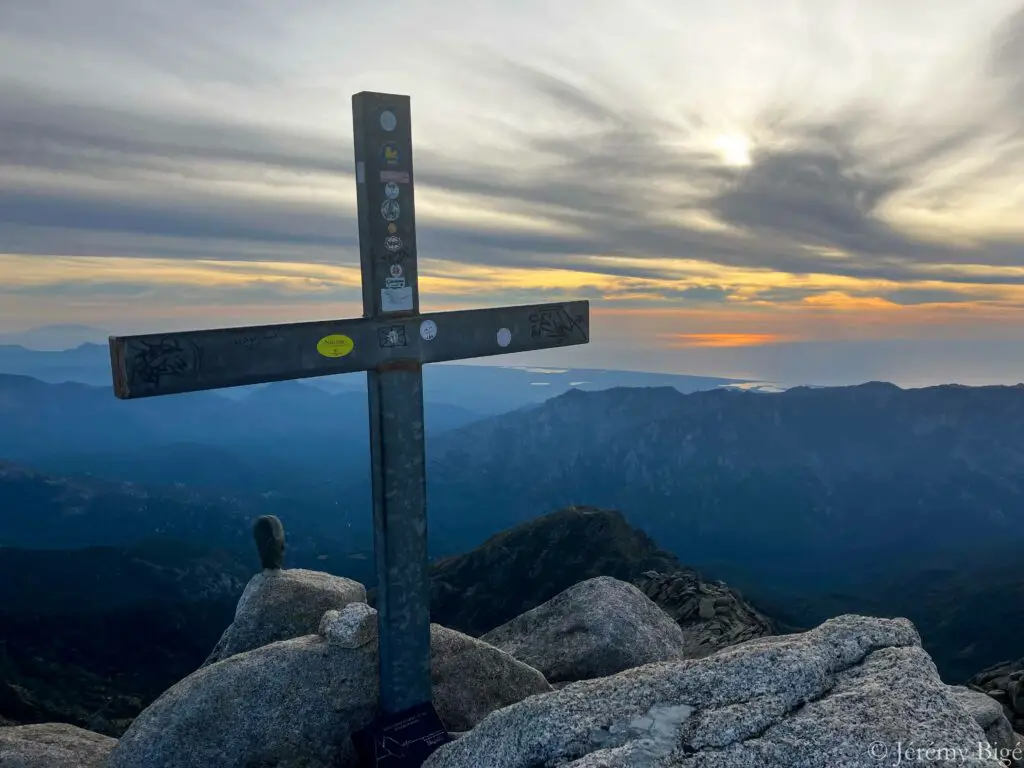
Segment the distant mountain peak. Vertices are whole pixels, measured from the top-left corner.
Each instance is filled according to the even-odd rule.
[[[0,345],[20,346],[30,350],[43,351],[63,351],[76,349],[86,343],[95,342],[99,343],[110,335],[107,331],[90,326],[73,324],[55,324],[14,332],[0,333]]]
[[[610,576],[628,581],[647,571],[672,572],[683,570],[682,564],[671,554],[663,550],[644,532],[631,526],[619,510],[580,505],[569,506],[498,533],[470,552],[438,560],[431,568],[433,587],[432,612],[434,621],[476,635],[482,634],[583,580],[596,576]],[[524,584],[523,573],[530,575]]]

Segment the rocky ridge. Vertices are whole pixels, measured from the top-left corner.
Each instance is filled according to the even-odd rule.
[[[555,765],[571,768],[655,768],[817,767],[873,768],[888,758],[895,765],[904,744],[933,750],[913,763],[934,766],[966,765],[993,768],[1003,764],[994,750],[1013,747],[989,745],[983,729],[952,690],[941,681],[911,622],[843,615],[805,633],[749,641],[699,660],[650,664],[607,677],[576,683],[550,694],[530,698],[493,713],[462,738],[437,750],[425,764],[425,768],[536,768]]]
[[[693,656],[737,642],[774,633],[774,623],[735,591],[720,582],[705,581],[695,569],[685,567],[675,556],[659,548],[648,535],[630,525],[620,511],[581,506],[573,506],[545,515],[494,536],[469,552],[437,561],[432,567],[432,620],[478,637],[538,606],[575,585],[603,575],[633,584],[681,625]],[[707,599],[715,605],[712,616]]]
[[[720,581],[710,582],[702,580],[697,571],[687,568],[671,573],[644,572],[632,582],[682,628],[685,639],[685,653],[687,658],[699,658],[708,655],[721,648],[776,633],[773,621],[745,600],[739,592]]]
[[[976,691],[944,685],[909,620],[841,616],[805,633],[757,638],[700,658],[645,663],[554,689],[539,671],[486,642],[437,625],[430,626],[434,704],[445,726],[458,737],[429,758],[424,768],[592,768],[875,767],[882,756],[897,761],[904,744],[932,751],[912,762],[934,766],[1006,767],[1019,754],[1010,725],[993,699]],[[54,748],[54,731],[0,728],[0,752],[6,768],[54,768],[70,764],[101,768],[358,768],[350,734],[371,722],[376,710],[377,637],[375,611],[359,601],[325,613],[316,633],[271,643],[204,666],[170,689],[138,717],[119,742],[62,725]],[[660,631],[682,643],[682,630],[632,585],[601,577],[574,589],[536,614],[554,616],[556,626],[569,629],[574,616],[590,637],[575,650],[594,675],[608,671],[592,664],[613,654],[630,631]],[[600,613],[602,598],[616,594],[633,603],[631,610]],[[537,649],[535,656],[557,657],[561,648]],[[547,641],[560,647],[563,637],[549,632]],[[275,602],[277,612],[288,612],[288,603]],[[636,606],[650,606],[641,619]],[[600,621],[587,621],[596,608]],[[276,619],[276,626],[296,625]]]
[[[659,548],[651,538],[629,524],[620,512],[584,506],[571,506],[518,525],[490,538],[470,552],[437,560],[431,567],[432,596],[431,605],[432,620],[470,635],[479,636],[552,598],[577,583],[599,576],[608,576],[628,582],[648,570],[671,572],[683,567],[675,556]]]
[[[353,603],[340,612],[328,611],[317,634],[276,642],[206,666],[171,688],[135,720],[114,749],[104,768],[246,768],[257,765],[278,768],[358,768],[351,734],[373,722],[378,707],[376,614],[364,604]],[[470,729],[490,712],[551,688],[539,672],[476,639],[437,625],[431,625],[431,672],[435,708],[447,727],[455,732]]]
[[[707,589],[695,574],[683,572],[675,581],[655,572],[644,582],[677,609],[673,618],[630,583],[605,576],[574,585],[480,639],[436,624],[430,626],[433,703],[454,740],[429,757],[424,768],[784,768],[792,766],[856,768],[910,762],[933,766],[1018,767],[1024,750],[997,700],[975,689],[944,685],[910,621],[844,615],[801,633],[757,637],[724,647],[736,634],[715,617],[736,612],[743,600],[720,582]],[[320,573],[272,568],[253,578],[235,613],[249,623],[233,653],[221,642],[218,657],[175,684],[137,717],[119,741],[66,725],[0,727],[0,763],[5,768],[55,768],[66,765],[112,768],[358,768],[351,734],[372,722],[377,710],[377,616],[361,598],[361,586]],[[567,684],[556,689],[533,664]],[[991,678],[1009,684],[1021,679],[1013,672]],[[695,629],[701,620],[714,623],[715,633]],[[749,631],[765,631],[760,616]],[[309,621],[323,611],[314,631]],[[678,617],[694,631],[688,637]]]
[[[967,688],[986,694],[1001,706],[1004,713],[1016,732],[1024,734],[1024,657],[1015,661],[1002,662],[979,672],[968,680]]]

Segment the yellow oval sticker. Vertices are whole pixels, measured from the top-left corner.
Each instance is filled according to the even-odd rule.
[[[354,349],[354,343],[352,339],[347,336],[339,334],[334,334],[322,338],[317,344],[317,350],[320,355],[331,358],[339,358],[348,355]]]

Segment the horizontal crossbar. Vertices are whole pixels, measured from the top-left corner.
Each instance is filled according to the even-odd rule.
[[[392,318],[362,318],[109,338],[115,395],[122,400],[362,371],[397,364],[423,364],[582,344],[589,342],[589,302],[573,302],[432,313]]]

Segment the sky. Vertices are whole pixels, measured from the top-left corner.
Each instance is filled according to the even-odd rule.
[[[844,384],[883,379],[906,386],[1024,382],[1024,7],[1019,0],[715,0],[516,0],[354,2],[350,0],[89,0],[4,0],[0,5],[0,335],[45,325],[76,324],[119,334],[349,317],[361,314],[351,117],[351,95],[364,89],[411,96],[421,305],[425,311],[579,299],[592,300],[591,343],[585,347],[488,359],[485,363],[584,366],[726,376],[787,383]]]

